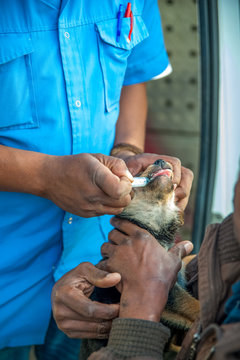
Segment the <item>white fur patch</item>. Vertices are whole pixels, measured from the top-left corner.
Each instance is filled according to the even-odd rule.
[[[136,196],[131,202],[124,210],[121,214],[130,219],[133,219],[141,223],[150,229],[157,232],[169,225],[173,221],[177,221],[179,215],[179,210],[174,201],[175,194],[173,193],[171,197],[169,197],[167,201],[163,203],[161,202],[156,202],[152,203],[146,202],[146,197],[142,198],[141,196]]]

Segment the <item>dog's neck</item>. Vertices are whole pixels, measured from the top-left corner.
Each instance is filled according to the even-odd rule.
[[[174,199],[174,193],[172,197],[165,203],[161,203],[157,202],[153,203],[149,203],[145,201],[141,201],[141,198],[137,197],[132,200],[129,206],[126,207],[123,211],[118,217],[128,220],[146,230],[150,232],[161,244],[163,246],[168,249],[173,245],[174,241],[174,236],[177,229],[181,226],[182,222],[180,215],[180,211],[175,204]]]

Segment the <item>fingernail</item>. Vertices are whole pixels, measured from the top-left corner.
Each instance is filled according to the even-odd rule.
[[[187,254],[191,252],[193,249],[193,244],[190,242],[188,242],[184,244],[185,249],[187,253]]]
[[[134,179],[132,175],[128,169],[127,168],[125,175],[126,173],[126,176],[132,183]]]
[[[108,272],[105,276],[105,277],[109,278],[107,277],[116,278],[118,280],[120,280],[121,276],[120,274],[116,272],[110,273]]]

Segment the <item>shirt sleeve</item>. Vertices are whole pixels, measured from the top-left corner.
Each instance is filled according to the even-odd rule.
[[[131,85],[137,83],[144,82],[154,78],[159,78],[169,74],[172,70],[169,61],[164,42],[160,15],[157,0],[145,0],[142,15],[143,20],[148,30],[149,36],[134,48],[128,59],[128,64],[123,85]]]
[[[170,335],[170,330],[160,323],[136,319],[122,319],[118,318],[113,321],[113,323],[107,347],[103,348],[99,351],[92,354],[89,359],[94,360],[104,359],[110,360],[133,359],[146,359],[158,360],[163,358],[163,350]]]

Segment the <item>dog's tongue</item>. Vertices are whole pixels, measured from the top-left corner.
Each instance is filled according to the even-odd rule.
[[[162,169],[153,174],[152,178],[154,178],[160,176],[165,175],[170,178],[171,178],[172,174],[172,171],[169,169]]]

